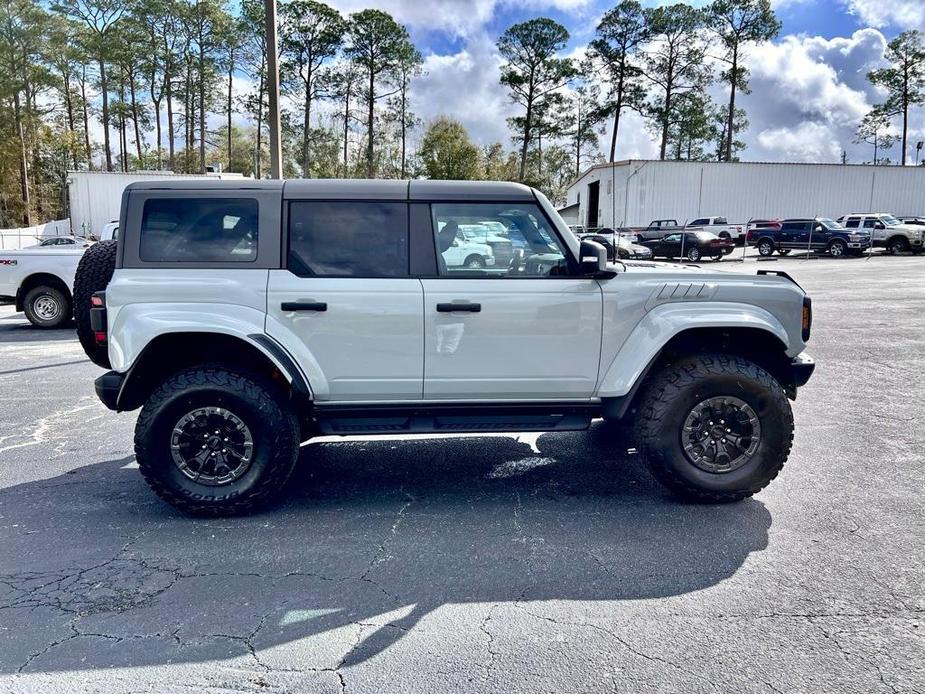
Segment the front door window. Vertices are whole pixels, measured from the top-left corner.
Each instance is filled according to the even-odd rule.
[[[533,204],[498,204],[494,203],[458,204],[432,204],[433,225],[438,255],[438,274],[445,277],[534,278],[569,275],[568,253],[539,208]]]

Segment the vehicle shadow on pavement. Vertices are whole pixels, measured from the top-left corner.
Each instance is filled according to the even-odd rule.
[[[290,497],[282,505],[251,517],[207,520],[184,518],[152,496],[128,458],[88,466],[58,477],[0,490],[0,620],[0,672],[49,672],[245,658],[255,667],[335,670],[370,659],[420,627],[418,622],[439,609],[472,603],[528,605],[535,601],[588,601],[587,612],[595,613],[595,601],[626,601],[681,595],[713,586],[734,574],[751,553],[766,549],[771,516],[759,500],[716,506],[685,505],[667,497],[638,462],[598,424],[589,432],[546,434],[536,437],[495,436],[329,441],[305,445]]]
[[[0,343],[14,343],[76,341],[76,334],[75,329],[72,325],[54,329],[39,329],[26,322],[22,323],[0,323]]]

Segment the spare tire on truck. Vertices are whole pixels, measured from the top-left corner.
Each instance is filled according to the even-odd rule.
[[[96,292],[105,290],[111,279],[115,268],[117,245],[116,240],[106,240],[94,244],[83,254],[76,271],[73,294],[74,302],[74,313],[79,341],[89,359],[99,366],[106,368],[110,367],[107,345],[97,345],[90,322],[91,297]]]

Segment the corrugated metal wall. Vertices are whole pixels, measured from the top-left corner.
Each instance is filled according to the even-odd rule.
[[[587,220],[587,187],[591,181],[600,180],[600,226],[642,226],[654,219],[673,218],[681,222],[702,216],[723,215],[733,222],[744,222],[753,218],[819,216],[835,218],[847,213],[861,211],[890,212],[899,215],[925,214],[925,167],[880,167],[853,165],[632,161],[591,169],[568,190],[568,204],[579,203],[579,224]],[[610,189],[612,172],[616,179],[616,195],[611,198]]]

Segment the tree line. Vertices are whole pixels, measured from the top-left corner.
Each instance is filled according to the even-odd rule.
[[[386,12],[369,8],[346,16],[318,0],[282,0],[279,9],[279,65],[285,108],[282,115],[283,169],[286,177],[386,177],[477,178],[525,181],[560,200],[568,183],[587,165],[604,159],[598,137],[610,128],[609,159],[617,158],[622,119],[632,110],[644,119],[662,158],[736,160],[744,146],[740,136],[749,123],[736,98],[749,90],[745,59],[750,45],[775,38],[781,27],[768,0],[716,0],[701,10],[682,3],[646,8],[634,0],[624,0],[604,14],[580,60],[562,57],[571,37],[565,27],[548,18],[536,18],[510,26],[496,41],[503,62],[499,78],[517,111],[507,122],[512,142],[475,146],[462,124],[440,116],[424,127],[414,108],[411,87],[423,73],[423,59],[405,27]],[[204,172],[215,163],[226,170],[261,177],[268,171],[267,58],[263,0],[117,0],[56,0],[45,7],[32,0],[0,0],[0,227],[43,221],[63,213],[67,170]],[[919,34],[908,31],[889,44],[888,66],[869,76],[890,95],[862,124],[864,141],[873,133],[878,150],[888,145],[894,122],[908,123],[909,111],[923,102],[923,53]],[[716,104],[709,93],[727,95]]]

